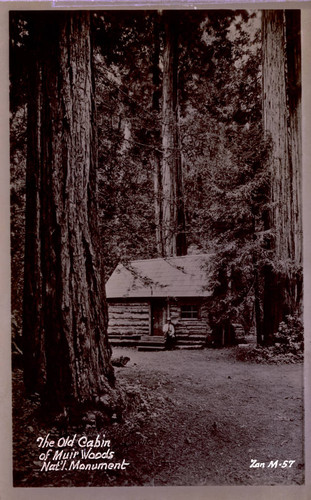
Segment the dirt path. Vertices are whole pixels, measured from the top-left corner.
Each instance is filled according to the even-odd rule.
[[[141,423],[141,432],[149,440],[145,444],[154,450],[154,473],[150,483],[157,485],[246,484],[299,484],[302,480],[303,448],[302,365],[265,365],[249,364],[235,361],[231,350],[204,350],[200,351],[179,351],[156,353],[126,352],[132,358],[126,368],[117,370],[119,379],[128,382],[139,382],[165,400],[169,407],[164,415],[155,408],[152,422]],[[268,462],[277,460],[296,460],[292,467],[267,468]],[[250,468],[251,458],[265,464],[265,468]],[[124,349],[115,349],[114,356],[126,353]],[[152,440],[152,430],[158,438]]]
[[[236,361],[233,349],[192,351],[139,352],[130,349],[114,348],[113,357],[124,355],[131,357],[129,363],[123,368],[116,368],[117,378],[128,394],[131,404],[123,422],[115,424],[104,430],[112,442],[117,457],[131,462],[127,470],[109,474],[81,471],[76,475],[69,473],[53,476],[49,473],[31,474],[32,463],[35,459],[28,448],[25,452],[30,459],[27,467],[17,444],[15,448],[16,483],[23,485],[45,486],[52,485],[64,486],[137,485],[254,485],[299,484],[303,483],[303,365],[260,365]],[[29,410],[24,408],[19,414],[20,424],[16,433],[16,442],[31,442],[38,431],[37,425]],[[265,466],[250,468],[252,458]],[[279,460],[275,467],[268,467],[269,462]],[[284,460],[295,460],[290,467]],[[31,425],[26,426],[25,419],[31,419]]]

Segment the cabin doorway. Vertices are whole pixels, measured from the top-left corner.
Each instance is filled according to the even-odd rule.
[[[163,328],[165,323],[166,317],[166,304],[164,301],[160,300],[154,300],[151,304],[151,335],[158,336],[163,336]]]

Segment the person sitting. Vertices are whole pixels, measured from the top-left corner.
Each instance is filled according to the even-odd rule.
[[[173,349],[176,343],[175,326],[171,323],[171,319],[169,316],[167,319],[167,323],[165,324],[163,328],[163,332],[165,340],[165,347],[168,349]]]

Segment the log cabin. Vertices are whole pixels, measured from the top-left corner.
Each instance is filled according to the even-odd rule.
[[[190,255],[179,257],[158,258],[132,261],[119,264],[110,277],[106,285],[106,291],[109,315],[108,334],[111,338],[116,336],[130,338],[163,337],[163,327],[169,316],[174,325],[177,336],[194,340],[202,339],[206,340],[211,333],[208,323],[208,303],[212,293],[209,288],[211,271],[211,255]]]

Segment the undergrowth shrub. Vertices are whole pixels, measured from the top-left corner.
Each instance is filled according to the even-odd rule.
[[[281,353],[282,352],[287,353],[292,353],[296,355],[303,353],[304,346],[303,327],[301,320],[297,315],[293,316],[287,315],[285,321],[280,323],[278,331],[275,335],[275,347],[279,349]]]
[[[303,359],[304,344],[303,327],[301,320],[298,316],[287,315],[284,322],[280,322],[278,330],[274,336],[274,345],[270,346],[253,346],[238,348],[236,356],[239,361],[249,361],[269,363],[290,363],[301,362]]]

